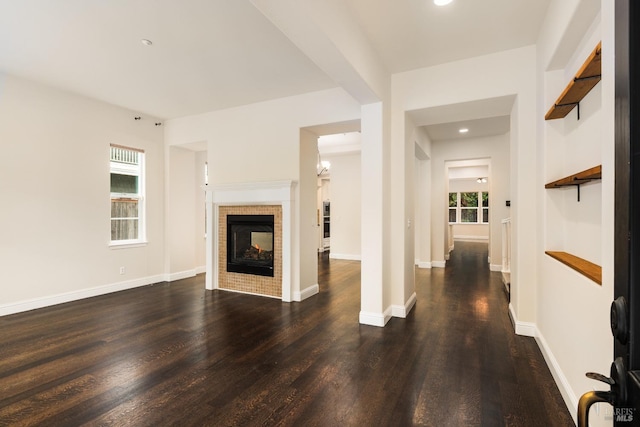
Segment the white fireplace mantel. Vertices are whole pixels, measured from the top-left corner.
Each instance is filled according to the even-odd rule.
[[[278,181],[209,185],[203,187],[206,192],[207,241],[206,252],[206,288],[212,290],[218,288],[218,250],[217,243],[219,238],[217,226],[218,222],[218,206],[266,205],[281,205],[282,212],[282,301],[288,302],[292,301],[292,290],[299,279],[299,275],[294,267],[294,218],[296,181],[287,180],[285,181]]]

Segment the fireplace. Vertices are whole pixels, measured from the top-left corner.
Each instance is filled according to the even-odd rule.
[[[274,277],[274,215],[227,215],[227,271],[232,272]]]
[[[293,250],[295,181],[275,181],[217,185],[207,187],[207,219],[211,232],[207,234],[207,274],[205,278],[206,289],[218,289],[276,298],[289,302],[299,295],[294,293],[299,289],[299,280],[292,263],[296,259]],[[269,216],[269,223],[273,228],[273,262],[266,268],[270,271],[268,276],[228,271],[228,256],[233,255],[233,248],[228,255],[228,241],[234,238],[228,231],[228,216]],[[255,230],[260,233],[264,230]]]

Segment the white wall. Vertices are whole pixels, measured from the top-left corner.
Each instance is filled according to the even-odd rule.
[[[538,302],[536,321],[538,340],[569,407],[575,410],[580,394],[603,386],[585,377],[585,372],[592,371],[608,374],[613,357],[613,340],[609,328],[609,308],[613,298],[614,154],[613,119],[614,104],[613,35],[613,4],[602,1],[602,13],[580,23],[578,18],[601,4],[590,0],[567,2],[555,0],[550,7],[548,22],[549,32],[540,40],[538,74],[543,85],[539,110],[537,115],[541,132],[538,144],[542,159],[541,168],[542,178],[538,188],[539,205],[538,214],[539,253],[545,250],[567,251],[602,266],[602,285],[597,284],[548,256],[541,257],[536,265],[540,272],[537,296]],[[563,119],[544,121],[543,116],[601,39],[602,41],[602,80],[587,96],[580,105],[580,121],[575,110]],[[576,188],[545,190],[543,184],[589,168],[602,164],[603,180],[581,187],[581,202],[577,201]],[[611,412],[611,406],[600,404],[599,412],[591,410],[591,426],[612,425],[603,415]],[[566,29],[566,34],[555,34],[559,29]]]
[[[195,153],[194,168],[196,188],[195,193],[195,207],[194,211],[195,233],[194,237],[195,255],[195,263],[196,273],[204,273],[206,264],[205,253],[206,237],[206,219],[205,210],[206,194],[203,188],[205,184],[204,174],[205,164],[207,161],[207,151],[199,151]]]
[[[415,240],[415,263],[421,268],[431,268],[431,200],[432,196],[431,191],[431,141],[423,128],[414,128],[412,132],[415,143],[415,151],[416,153],[414,171],[415,171],[415,214],[414,220]]]
[[[536,193],[537,186],[536,113],[537,88],[536,83],[536,46],[521,48],[392,75],[394,131],[394,147],[404,138],[404,118],[407,112],[474,101],[512,98],[514,103],[511,112],[510,150],[511,190],[513,228],[511,310],[517,329],[520,333],[532,333],[527,322],[533,322],[535,317],[536,261],[538,254],[535,248],[536,230],[531,225],[536,221],[536,200],[530,196]],[[432,252],[432,259],[444,263],[445,234],[432,230]],[[432,209],[432,225],[444,223],[445,210]],[[469,70],[483,70],[472,79],[468,78]],[[438,176],[432,157],[432,177]],[[444,195],[434,194],[432,200],[437,200]],[[434,192],[439,186],[435,181],[432,185]]]
[[[327,155],[322,158],[331,161],[331,215],[330,222],[331,241],[330,258],[356,260],[361,260],[361,163],[361,157],[359,153],[337,155]]]
[[[4,153],[0,157],[0,193],[3,199],[0,219],[4,225],[0,242],[0,268],[3,286],[0,298],[0,315],[164,280],[164,162],[163,129],[154,125],[158,119],[147,117],[134,121],[138,113],[58,90],[19,78],[0,74],[0,139]],[[146,154],[146,196],[148,244],[140,247],[117,249],[110,249],[109,148],[110,143],[144,149]],[[126,274],[119,275],[120,267],[125,267]]]
[[[354,120],[360,118],[360,106],[340,88],[317,92],[201,114],[167,121],[165,125],[167,144],[178,145],[199,141],[207,141],[210,176],[208,181],[212,185],[228,183],[263,182],[288,179],[299,180],[299,172],[300,129],[314,125]]]
[[[477,240],[489,242],[490,234],[490,229],[489,224],[483,223],[472,224],[464,223],[452,224],[453,238],[459,240]],[[475,179],[449,179],[448,192],[485,192],[489,192],[489,183],[478,183]],[[491,193],[489,193],[489,211],[491,214],[491,209],[498,203],[494,203],[493,198]],[[492,264],[496,264],[502,260],[494,259]],[[489,175],[486,172],[484,175],[481,174],[477,177]]]
[[[169,148],[167,175],[168,179],[166,211],[167,225],[166,238],[172,243],[167,247],[168,265],[173,280],[188,277],[195,275],[195,248],[196,230],[195,221],[196,177],[194,172],[195,158],[195,152],[187,149],[173,146]]]
[[[448,193],[452,191],[458,191],[465,187],[455,187],[460,184],[458,180],[452,180],[449,185],[447,165],[462,161],[482,159],[490,163],[488,183],[483,187],[473,183],[469,184],[473,192],[477,189],[488,189],[490,199],[489,220],[490,245],[489,250],[489,256],[492,261],[492,269],[499,270],[501,259],[501,220],[510,216],[510,208],[506,207],[505,201],[510,199],[510,164],[509,134],[496,136],[432,142],[432,229],[433,237],[432,252],[436,265],[445,260],[445,256],[448,249],[447,239],[444,238],[448,228]],[[481,225],[471,227],[487,227]]]
[[[391,215],[392,211],[390,173],[390,139],[388,134],[390,126],[388,112],[384,104],[380,102],[362,106],[361,130],[362,138],[361,154],[362,158],[361,165],[362,170],[361,183],[361,231],[361,250],[362,254],[361,277],[361,300],[360,323],[377,326],[384,326],[391,317],[392,290],[391,267],[394,265],[391,258],[392,251],[391,245],[398,241],[392,238]]]
[[[300,208],[300,272],[300,291],[318,286],[318,269],[316,240],[317,234],[317,136],[307,130],[300,129],[300,171],[299,186]]]
[[[317,240],[314,233],[311,238],[301,239],[303,229],[307,230],[311,221],[315,221],[316,204],[315,189],[301,197],[305,180],[301,174],[301,158],[309,158],[310,154],[301,156],[301,129],[315,125],[350,121],[360,118],[360,106],[343,89],[332,89],[191,116],[167,121],[165,125],[167,145],[178,145],[206,140],[210,175],[209,185],[288,180],[299,181],[296,191],[294,219],[295,224],[293,255],[296,260],[299,253],[305,257],[294,262],[294,267],[292,295],[310,285],[307,279],[313,276],[317,254]],[[316,170],[314,153],[312,170]],[[313,220],[309,219],[309,212],[313,212]]]
[[[166,232],[168,244],[165,255],[170,281],[193,276],[198,273],[204,272],[205,261],[205,192],[202,188],[204,184],[204,165],[207,160],[207,153],[203,151],[196,151],[178,146],[168,146],[166,176],[167,190],[165,211],[166,215]]]

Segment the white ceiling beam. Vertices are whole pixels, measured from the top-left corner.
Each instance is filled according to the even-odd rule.
[[[268,19],[295,45],[312,61],[331,78],[363,105],[387,99],[390,92],[390,75],[356,22],[344,0],[325,0],[321,1],[297,0],[251,0],[252,4]]]

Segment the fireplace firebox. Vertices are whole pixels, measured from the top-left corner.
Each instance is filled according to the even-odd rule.
[[[227,271],[241,273],[274,277],[274,215],[227,215]]]

